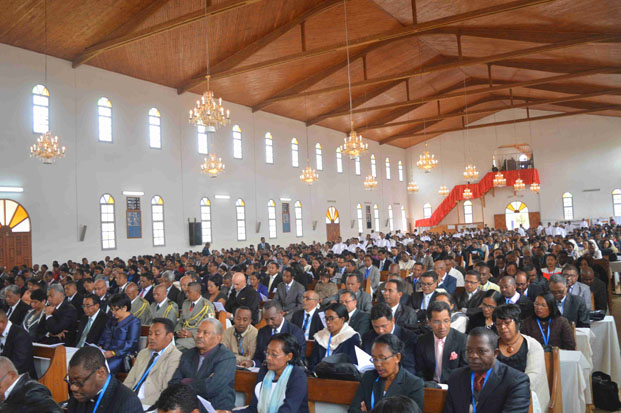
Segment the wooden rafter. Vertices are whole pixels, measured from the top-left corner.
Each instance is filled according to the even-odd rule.
[[[342,4],[342,0],[325,0],[311,8],[289,21],[284,23],[262,37],[254,41],[216,64],[208,72],[213,73],[223,72],[231,69],[241,63],[252,55],[276,40],[289,31],[299,25],[303,23],[308,19],[337,5]],[[205,77],[208,73],[206,69],[201,75],[195,77],[181,85],[177,90],[179,94],[183,93],[202,83]]]
[[[198,21],[207,17],[224,13],[264,0],[227,0],[222,2],[194,12],[186,14],[182,16],[146,29],[112,38],[98,43],[88,47],[81,53],[73,59],[72,66],[75,68],[98,55],[106,51],[112,50],[143,39]]]
[[[467,37],[474,37],[488,39],[520,41],[524,42],[545,44],[578,39],[597,35],[603,33],[585,32],[540,31],[540,30],[493,28],[460,27],[442,27],[427,32],[420,35],[425,36],[443,34]],[[613,36],[621,34],[621,33],[608,33]]]

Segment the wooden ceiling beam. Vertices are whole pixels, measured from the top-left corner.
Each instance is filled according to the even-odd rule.
[[[611,89],[601,90],[597,92],[585,94],[580,94],[552,99],[540,99],[524,97],[513,95],[513,99],[526,101],[525,103],[512,105],[508,108],[514,109],[527,108],[549,104],[575,101],[589,98],[613,95],[621,95],[621,88],[613,88]],[[489,108],[480,110],[468,111],[460,110],[459,112],[424,118],[415,119],[404,121],[382,124],[378,122],[372,125],[356,128],[357,131],[376,129],[399,126],[410,124],[416,124],[464,116],[469,116],[495,112],[503,108]],[[489,101],[505,101],[511,99],[507,96],[491,95],[495,98]]]
[[[406,133],[392,136],[379,141],[380,146],[398,139],[409,138],[433,134],[442,134],[452,132],[490,127],[518,123],[550,119],[587,114],[611,110],[621,111],[621,105],[607,105],[605,106],[600,106],[595,108],[557,114],[523,118],[512,120],[502,121],[483,124],[472,125],[467,127],[451,128],[430,131],[423,133],[419,132],[413,133]]]
[[[455,59],[455,61],[443,64],[433,65],[420,69],[419,68],[392,75],[388,75],[372,79],[352,82],[351,87],[360,87],[384,83],[396,80],[405,79],[419,75],[432,73],[456,69],[463,67],[497,62],[507,60],[564,49],[585,44],[603,41],[610,41],[621,42],[621,36],[615,36],[603,34],[592,36],[585,38],[569,40],[540,46],[487,56],[472,58]],[[329,93],[342,90],[350,87],[349,83],[333,86],[279,97],[280,101],[302,97]]]
[[[372,35],[349,41],[349,45],[345,42],[334,44],[304,52],[297,53],[241,67],[218,73],[212,73],[212,79],[219,79],[259,70],[340,51],[345,51],[347,47],[356,47],[369,45],[380,42],[397,40],[406,37],[415,36],[434,29],[475,19],[548,3],[555,0],[517,0],[507,3],[492,6],[468,12],[433,20]],[[198,77],[193,79],[198,81]]]
[[[568,73],[596,69],[602,66],[595,64],[590,64],[570,63],[565,61],[553,60],[527,59],[529,60],[507,60],[493,63],[492,66],[527,70],[540,71],[552,73]]]
[[[546,44],[578,39],[597,35],[603,33],[585,32],[555,32],[523,29],[519,29],[463,27],[440,27],[420,35],[424,36],[444,34],[465,37],[472,37],[490,39],[518,41],[534,43],[542,43]],[[621,34],[610,33],[611,36],[617,36]]]
[[[524,81],[505,83],[499,85],[497,84],[491,87],[483,87],[466,91],[466,94],[471,95],[506,90],[519,87],[525,87],[566,80],[595,75],[602,74],[621,74],[621,67],[604,67],[596,69],[583,71]],[[464,96],[464,92],[456,92],[452,93],[441,94],[405,101],[356,109],[352,110],[354,114],[377,110],[393,109],[408,106],[414,106],[423,103],[438,100],[444,100]],[[350,112],[337,112],[333,111],[317,118],[317,123],[329,118],[347,115]],[[483,84],[487,84],[488,80],[479,79]]]
[[[179,95],[203,83],[204,79],[210,72],[215,73],[224,72],[233,68],[260,50],[276,40],[289,31],[305,22],[308,19],[337,5],[342,4],[343,0],[324,0],[291,20],[277,27],[270,32],[254,41],[211,67],[208,72],[207,70],[181,85],[177,90]]]
[[[224,13],[264,0],[226,0],[215,5],[211,5],[205,9],[198,10],[146,29],[105,40],[88,47],[81,53],[73,59],[72,67],[75,68],[102,53],[107,51],[112,50],[143,39],[199,21],[207,17]],[[147,6],[147,10],[152,6]],[[136,23],[134,27],[139,26]]]

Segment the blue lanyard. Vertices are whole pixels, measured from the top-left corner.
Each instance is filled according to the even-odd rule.
[[[134,386],[133,390],[139,389],[141,385],[148,375],[151,370],[158,360],[160,356],[160,354],[158,354],[155,358],[153,362],[145,372],[138,383]]]
[[[371,393],[371,410],[375,409],[374,408],[375,401],[374,390],[372,386]],[[382,376],[378,376],[375,382],[378,383],[381,377]]]
[[[545,347],[546,346],[548,346],[548,344],[550,336],[550,329],[551,319],[549,319],[547,329],[547,335],[544,334],[540,321],[538,319],[536,320],[543,338]]]
[[[476,413],[476,406],[477,402],[475,401],[474,392],[474,382],[475,374],[473,371],[471,374],[471,388],[472,400],[473,412],[471,413]],[[492,368],[490,368],[486,373],[485,379],[480,391],[479,392],[479,396],[486,384],[489,378]]]
[[[326,357],[329,356],[330,356],[331,350],[330,351],[330,346],[331,342],[332,334],[330,334],[328,343],[326,351]]]
[[[99,405],[108,386],[111,380],[111,375],[109,372],[108,377],[103,388],[99,395],[93,410],[93,413],[95,413]]]

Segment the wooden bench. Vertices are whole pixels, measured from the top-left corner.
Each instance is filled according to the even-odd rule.
[[[561,380],[560,351],[559,347],[553,347],[552,352],[545,352],[545,358],[546,370],[550,395],[550,401],[548,407],[548,413],[563,413],[563,407],[562,393]]]
[[[380,282],[383,282],[387,280],[389,272],[387,271],[381,271],[380,274]]]
[[[64,346],[50,347],[42,347],[35,344],[33,348],[35,357],[38,357],[50,359],[50,363],[46,372],[40,377],[38,381],[49,389],[53,399],[57,402],[61,402],[66,400],[69,398],[68,391],[68,385],[64,380],[67,375],[67,369],[66,350]]]
[[[310,359],[314,345],[314,340],[306,340],[306,353],[305,355],[307,359]]]
[[[402,279],[404,279],[408,277],[409,275],[409,271],[404,269],[402,270],[400,270],[400,275]]]

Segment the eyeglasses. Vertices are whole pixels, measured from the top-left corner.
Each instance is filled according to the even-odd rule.
[[[302,300],[305,301],[318,301],[318,299],[317,298],[303,297]]]
[[[433,325],[438,326],[445,324],[443,325],[450,325],[450,320],[432,320],[430,323]]]
[[[82,307],[85,308],[89,308],[98,304],[83,304]]]
[[[68,374],[64,379],[64,380],[70,387],[74,386],[78,388],[82,388],[85,384],[85,382],[99,369],[95,369],[85,378],[81,381],[73,381],[69,378]]]
[[[481,304],[481,307],[484,309],[493,310],[497,307],[495,305]]]
[[[421,282],[421,286],[430,287],[434,285],[435,283],[436,282],[429,283]]]
[[[389,359],[393,357],[399,353],[395,353],[387,357],[379,358],[370,357],[370,362],[374,364],[382,364],[388,360]]]
[[[326,317],[325,320],[327,322],[332,322],[336,320],[340,319],[340,317]]]
[[[279,357],[285,354],[279,353],[270,353],[266,351],[264,353],[266,358],[268,357],[274,359]]]
[[[471,285],[473,284],[477,284],[480,282],[478,281],[471,281],[465,280],[464,283],[467,284]]]

